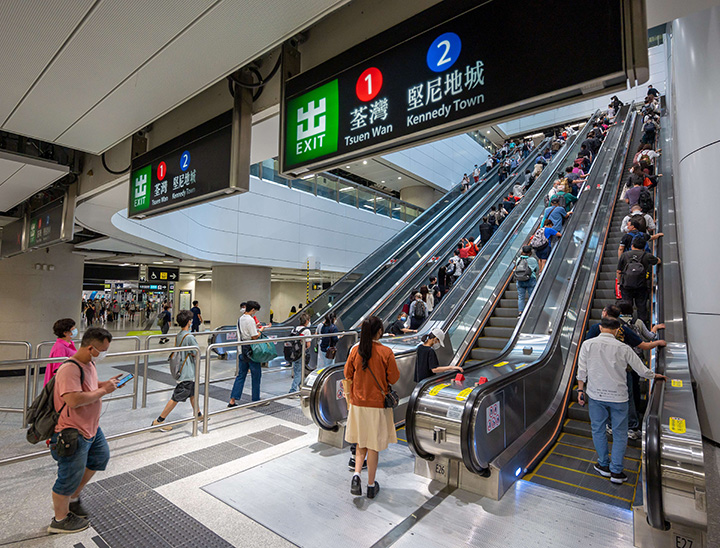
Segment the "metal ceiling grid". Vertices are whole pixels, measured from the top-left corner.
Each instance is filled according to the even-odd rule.
[[[194,2],[188,0],[141,2],[117,2],[98,0],[79,29],[70,24],[60,25],[70,39],[35,87],[18,107],[5,129],[24,135],[30,135],[77,149],[98,154],[106,150],[282,41],[349,0],[225,0]],[[30,48],[42,49],[46,65],[55,56],[35,44],[43,45],[43,35],[29,22],[34,18],[24,10],[16,10],[17,25],[24,28],[25,43],[31,37]],[[34,51],[32,56],[19,49],[11,60],[16,64],[27,56],[40,59],[43,55]],[[35,66],[34,82],[46,69]]]
[[[53,57],[60,49],[70,33],[81,21],[95,0],[63,0],[63,2],[42,0],[3,0],[0,6],[0,52],[0,72],[3,76],[0,94],[0,125],[4,123]]]
[[[213,4],[210,0],[154,0],[150,2],[124,2],[102,1],[93,9],[37,83],[7,122],[6,129],[14,132],[36,136],[54,142],[71,126],[117,87]],[[54,109],[45,116],[37,116],[37,105],[63,106]]]

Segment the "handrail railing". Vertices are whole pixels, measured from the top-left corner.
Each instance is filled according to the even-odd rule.
[[[238,352],[242,352],[240,346],[250,346],[269,342],[273,344],[295,341],[299,339],[306,341],[317,339],[335,337],[341,338],[347,336],[353,337],[354,341],[358,339],[359,333],[355,331],[346,331],[346,332],[315,334],[300,337],[296,336],[289,337],[267,338],[261,338],[248,341],[242,341],[212,344],[207,347],[205,359],[205,394],[203,414],[203,433],[208,433],[208,421],[210,416],[217,415],[233,411],[233,410],[249,408],[294,396],[299,395],[300,391],[291,392],[281,395],[259,400],[212,412],[209,411],[209,386],[211,382],[210,359],[212,350],[216,348],[223,348],[237,346]],[[305,369],[306,345],[302,343],[301,364],[301,379],[299,385],[301,388],[305,379]]]
[[[185,424],[189,422],[193,423],[192,435],[197,437],[199,419],[198,415],[199,407],[198,397],[194,401],[193,417],[188,419],[181,419],[113,435],[107,436],[108,440],[119,439],[169,426]],[[195,346],[177,347],[158,349],[108,353],[107,357],[138,357],[145,354],[154,354],[178,351],[190,352],[195,356],[196,364],[200,364],[201,353],[199,347]],[[42,364],[55,362],[58,358],[32,358],[28,360],[12,360],[0,362],[0,370],[16,369],[18,365],[25,367],[27,372],[31,367],[38,367]],[[44,450],[35,453],[0,459],[0,466],[22,462],[50,454],[50,450]],[[195,367],[195,386],[199,386],[200,382],[199,372],[200,368]],[[129,396],[119,396],[101,399],[105,402],[117,399],[127,398]]]

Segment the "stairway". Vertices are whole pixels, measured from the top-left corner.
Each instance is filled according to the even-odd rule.
[[[512,279],[505,289],[495,308],[476,341],[475,346],[471,352],[471,359],[466,362],[465,367],[470,366],[485,360],[489,360],[497,357],[508,342],[516,326],[518,319],[518,293],[516,284]]]

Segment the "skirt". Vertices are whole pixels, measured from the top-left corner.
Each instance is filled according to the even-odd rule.
[[[349,407],[345,438],[348,443],[355,444],[359,447],[379,451],[386,449],[390,443],[397,443],[397,439],[392,409],[382,408],[363,407],[352,405]]]

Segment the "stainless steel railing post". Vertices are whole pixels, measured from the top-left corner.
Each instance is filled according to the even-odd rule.
[[[29,405],[28,400],[29,395],[30,391],[31,371],[31,366],[26,364],[25,368],[24,391],[23,401],[22,420],[22,425],[23,429],[27,427],[27,418]]]
[[[138,389],[139,360],[139,355],[135,355],[134,366],[133,390],[132,401],[132,408],[133,410],[137,409]],[[140,352],[141,348],[141,341],[139,337],[135,336],[134,338],[135,342],[135,350]]]
[[[143,377],[142,390],[143,390],[141,407],[146,409],[147,401],[148,378],[149,354],[146,353],[144,357],[143,364]],[[146,337],[145,341],[144,350],[149,350],[151,336]]]

